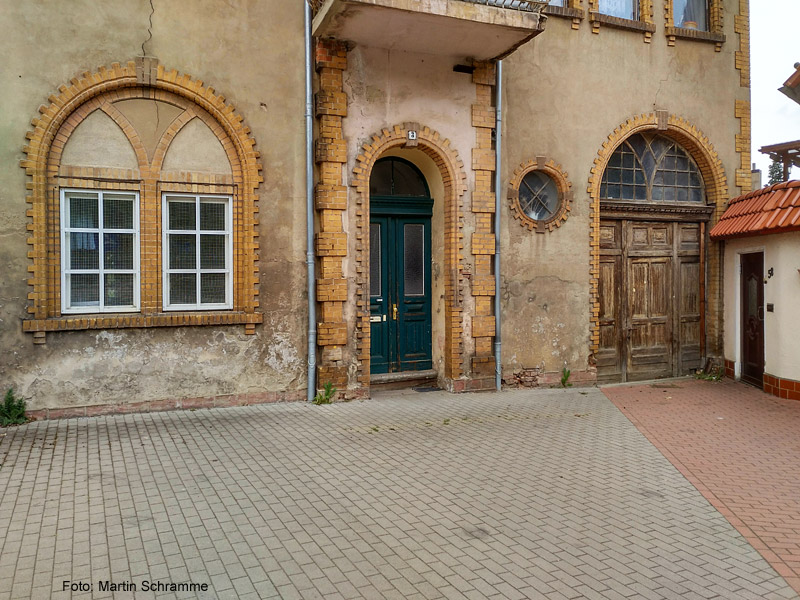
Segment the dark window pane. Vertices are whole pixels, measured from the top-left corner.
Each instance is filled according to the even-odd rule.
[[[622,199],[627,200],[634,200],[634,190],[633,186],[627,185],[622,185]]]
[[[392,161],[385,160],[383,161],[378,161],[373,167],[370,177],[370,195],[381,195],[385,196],[392,195]]]
[[[192,273],[171,273],[169,276],[169,304],[196,304],[197,299],[196,280],[196,274]]]
[[[675,189],[674,187],[663,187],[664,193],[664,200],[667,202],[673,202],[676,200]]]
[[[104,235],[104,268],[108,270],[130,269],[134,268],[134,234],[110,233]]]
[[[70,289],[70,307],[91,306],[99,306],[99,275],[95,274],[72,274],[68,276]]]
[[[643,186],[636,186],[635,191],[635,200],[646,201],[647,199],[647,188]]]
[[[631,170],[626,170],[622,172],[622,182],[628,184],[632,184],[634,181],[634,175],[635,171]]]
[[[418,296],[424,294],[424,226],[421,224],[406,224],[404,227],[404,291],[406,296]]]
[[[382,274],[381,269],[381,225],[378,223],[370,223],[370,296],[381,296],[381,278]]]
[[[133,286],[134,278],[134,274],[106,274],[104,282],[104,304],[107,306],[131,306],[134,302]]]
[[[172,234],[168,236],[169,238],[169,269],[196,269],[196,235],[190,235]]]
[[[679,187],[677,189],[676,187],[677,197],[677,201],[680,202],[687,202],[688,200],[688,189]]]
[[[194,202],[169,201],[168,205],[169,215],[169,229],[174,230],[194,230],[196,227],[196,208]]]
[[[87,197],[69,197],[69,226],[72,228],[99,228],[99,215],[98,200],[96,196],[91,196]]]
[[[399,161],[393,161],[394,165],[393,172],[393,195],[422,197],[426,197],[428,193],[425,183],[418,171],[405,162]]]
[[[99,234],[95,233],[70,232],[70,268],[80,270],[99,269]]]
[[[622,156],[623,167],[631,169],[635,167],[635,159],[633,154],[629,153],[624,153]]]
[[[663,187],[659,185],[654,185],[652,189],[652,200],[657,202],[663,200]]]
[[[201,275],[201,303],[208,304],[224,304],[226,301],[225,287],[226,279],[226,275],[222,273],[205,273]]]
[[[200,205],[200,229],[207,231],[225,231],[226,227],[226,205],[222,203],[210,202],[202,202]]]
[[[130,196],[115,195],[105,194],[103,202],[103,226],[107,229],[133,229],[134,225],[133,219],[134,211],[134,199]]]
[[[200,235],[200,267],[203,269],[226,269],[225,235],[204,235]]]
[[[703,190],[696,188],[692,188],[690,191],[690,201],[695,202],[703,202]]]

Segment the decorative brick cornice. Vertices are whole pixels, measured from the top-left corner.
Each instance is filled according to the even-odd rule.
[[[372,136],[370,141],[363,144],[355,161],[350,182],[356,193],[357,237],[356,263],[357,279],[357,334],[359,349],[359,379],[365,387],[369,385],[370,363],[369,282],[369,178],[375,162],[391,148],[410,146],[409,142],[432,158],[440,171],[444,186],[445,292],[445,377],[451,380],[458,379],[463,373],[462,304],[461,299],[464,267],[462,221],[462,197],[466,190],[466,176],[463,162],[449,140],[430,128],[416,123],[403,123],[384,129]],[[416,140],[409,140],[409,131],[416,131]]]
[[[58,264],[47,257],[58,256],[58,208],[57,187],[63,184],[60,161],[62,152],[71,133],[94,110],[101,110],[117,123],[135,152],[139,168],[135,174],[144,189],[140,188],[149,203],[158,202],[155,182],[157,172],[134,128],[113,105],[115,101],[138,98],[167,101],[190,111],[192,105],[200,108],[194,116],[200,116],[217,136],[229,157],[234,172],[233,182],[238,188],[238,244],[240,248],[233,266],[237,281],[234,305],[236,310],[249,314],[257,309],[258,277],[257,187],[263,181],[254,139],[242,118],[224,98],[202,82],[175,70],[168,71],[152,57],[99,68],[96,72],[85,72],[59,88],[39,110],[40,116],[31,121],[33,128],[27,134],[28,144],[23,148],[26,158],[19,164],[30,178],[27,184],[30,222],[28,226],[31,264],[29,312],[37,322],[60,316],[60,276]],[[61,321],[57,329],[69,329]],[[120,184],[128,185],[131,179],[123,179]],[[143,300],[143,316],[146,311]],[[74,173],[63,173],[75,177]]]

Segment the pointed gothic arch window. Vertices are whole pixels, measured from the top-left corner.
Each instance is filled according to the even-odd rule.
[[[698,166],[685,149],[676,142],[664,136],[648,133],[634,134],[622,143],[611,157],[602,178],[600,192],[601,198],[607,200],[662,203],[702,203],[705,197],[704,184]]]

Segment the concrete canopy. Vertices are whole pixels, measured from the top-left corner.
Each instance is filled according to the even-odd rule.
[[[372,47],[452,57],[458,60],[469,58],[481,61],[503,58],[541,32],[544,22],[539,13],[453,0],[420,3],[409,0],[329,0],[321,6],[314,19],[312,35],[322,38],[331,38]]]

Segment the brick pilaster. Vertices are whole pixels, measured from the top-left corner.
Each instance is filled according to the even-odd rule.
[[[342,122],[347,113],[347,97],[343,89],[343,72],[347,66],[347,50],[343,43],[333,40],[319,40],[316,47],[315,62],[319,85],[315,98],[315,108],[319,126],[314,151],[315,161],[318,166],[318,182],[315,188],[315,204],[319,229],[316,238],[316,255],[319,259],[316,286],[316,299],[319,304],[318,345],[321,349],[318,362],[317,380],[318,388],[329,382],[342,391],[348,387],[347,368],[343,361],[342,347],[348,342],[347,326],[343,314],[343,306],[347,299],[348,287],[343,271],[343,259],[347,254],[348,237],[343,228],[343,218],[347,205],[347,190],[343,180],[342,166],[347,162],[347,144],[343,137]]]
[[[475,182],[472,194],[472,210],[475,220],[475,229],[472,235],[471,246],[475,264],[471,290],[475,301],[475,312],[472,318],[472,334],[475,344],[475,352],[471,364],[473,378],[494,374],[495,360],[493,353],[493,340],[495,333],[494,298],[495,292],[493,265],[495,250],[494,222],[495,200],[493,181],[496,168],[492,132],[496,122],[495,109],[492,104],[493,90],[496,80],[496,69],[494,63],[476,63],[472,78],[476,88],[476,101],[472,108],[472,124],[475,130],[476,140],[472,155],[472,164]]]

